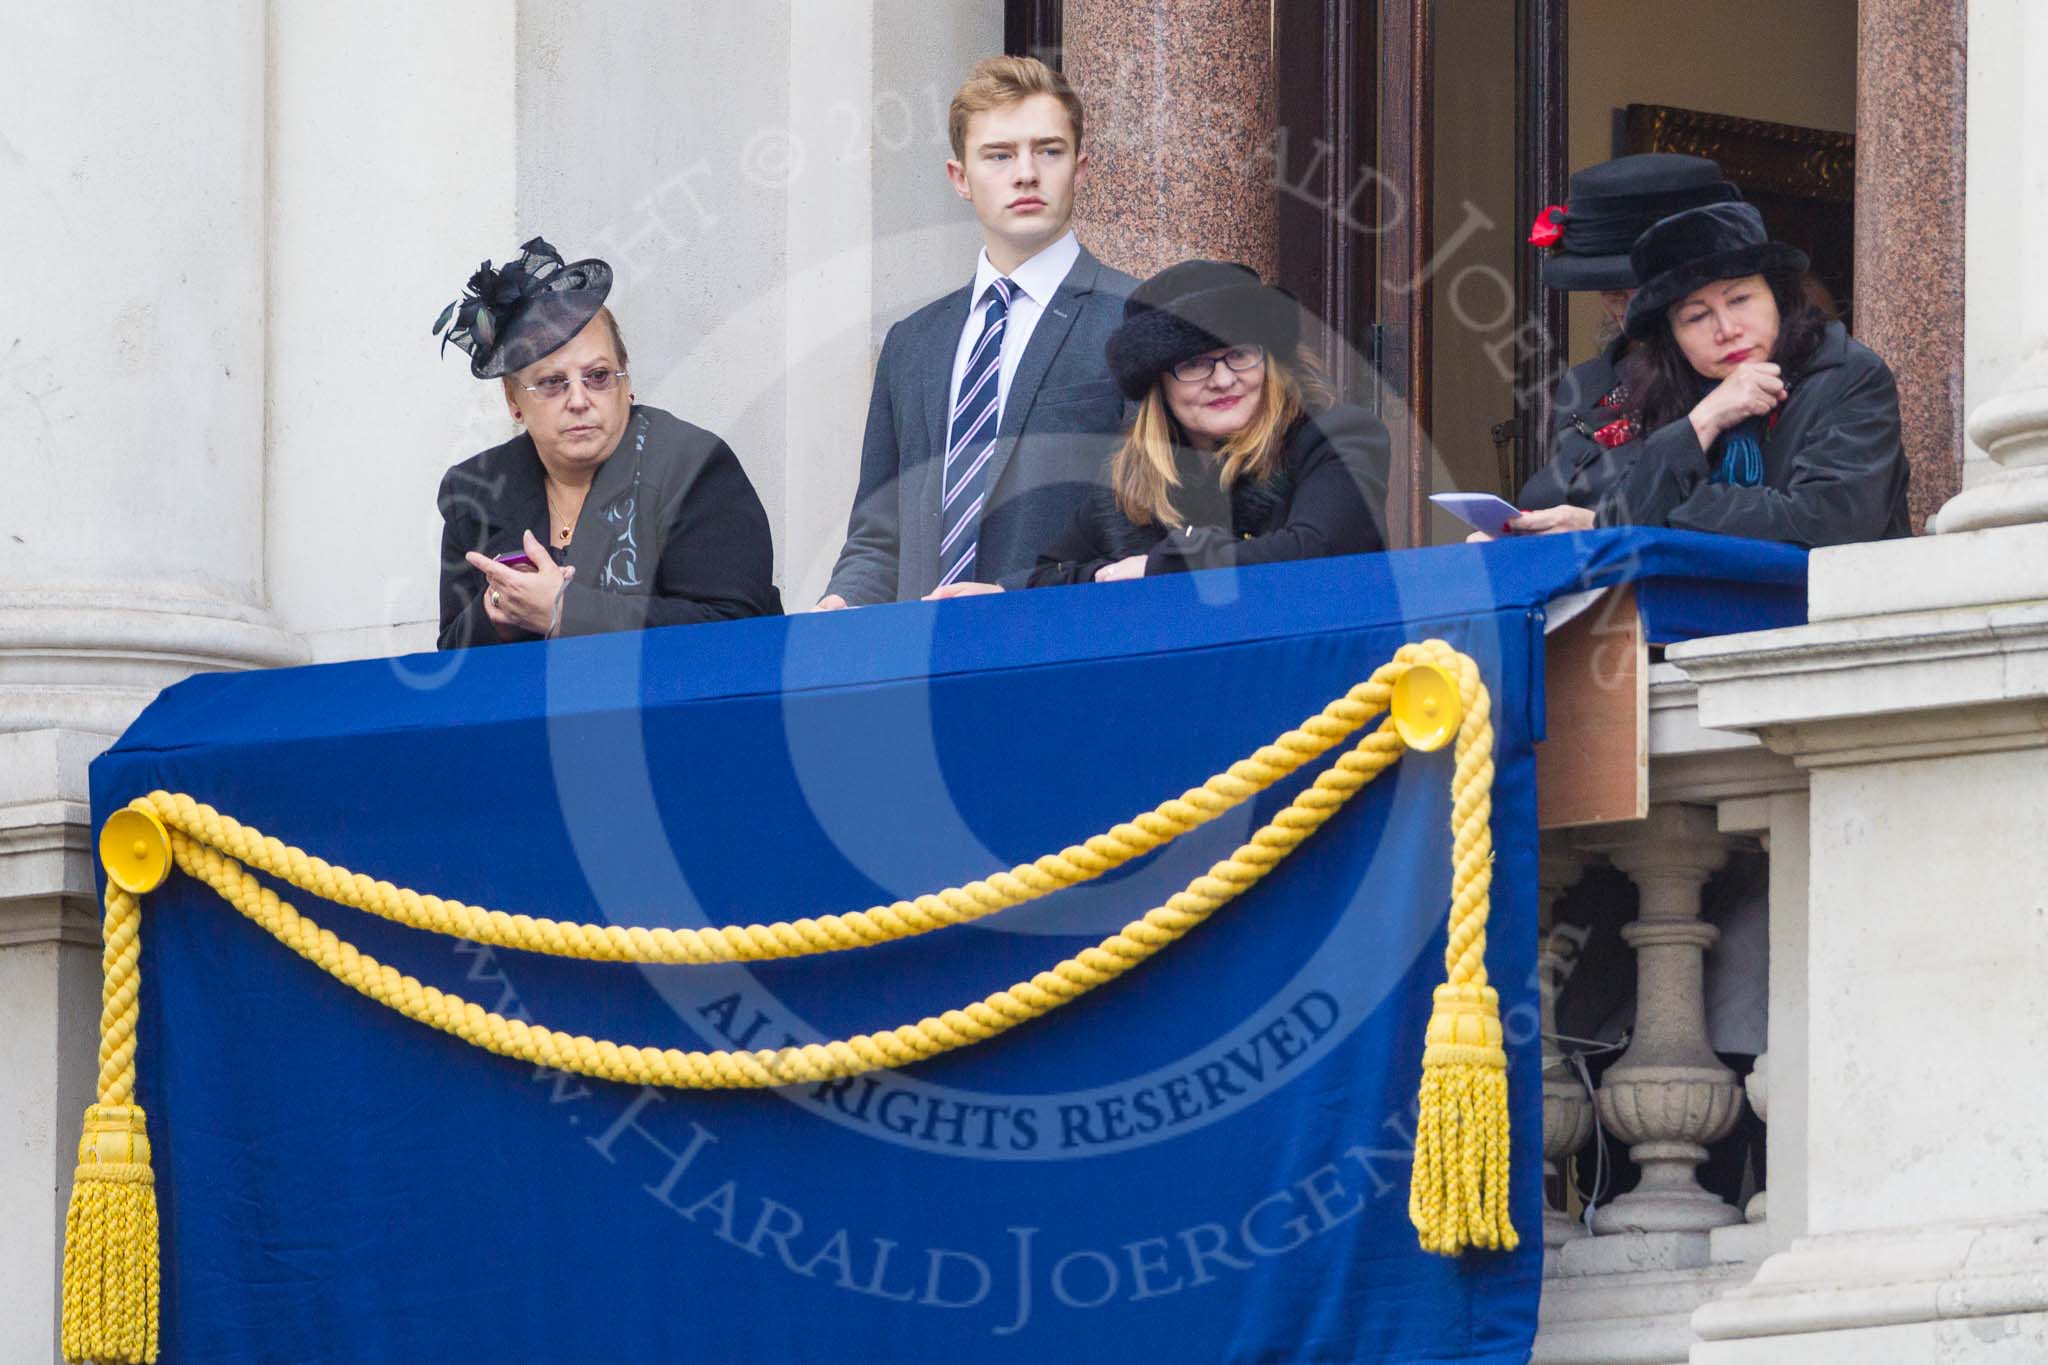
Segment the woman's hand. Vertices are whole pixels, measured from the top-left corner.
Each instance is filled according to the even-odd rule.
[[[531,563],[531,568],[514,569],[476,551],[469,551],[465,559],[484,576],[486,583],[483,597],[485,613],[503,636],[516,629],[546,636],[554,626],[556,603],[563,589],[573,576],[573,569],[556,565],[546,549],[529,530],[524,536],[524,549]]]
[[[1147,560],[1146,555],[1133,555],[1105,565],[1095,572],[1094,581],[1099,583],[1140,578],[1145,575]]]
[[[1769,413],[1785,400],[1788,390],[1778,364],[1764,361],[1741,363],[1695,406],[1689,416],[1702,450],[1709,449],[1723,433],[1746,420]]]
[[[1568,504],[1525,512],[1506,523],[1509,530],[1517,534],[1543,534],[1591,530],[1595,524],[1595,512],[1590,509]]]
[[[940,586],[924,597],[924,601],[936,601],[962,597],[999,593],[1005,590],[998,584],[968,581]]]

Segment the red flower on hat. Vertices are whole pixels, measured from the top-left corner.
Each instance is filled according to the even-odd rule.
[[[1555,247],[1563,238],[1562,220],[1569,215],[1563,205],[1552,205],[1543,209],[1537,216],[1532,226],[1528,239],[1529,243],[1541,248]]]

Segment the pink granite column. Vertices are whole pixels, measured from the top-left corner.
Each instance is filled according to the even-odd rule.
[[[1271,158],[1274,118],[1270,0],[1066,0],[1063,18],[1064,70],[1085,101],[1090,170],[1078,198],[1077,220],[1082,240],[1099,258],[1141,277],[1192,255],[1242,261],[1270,280],[1275,268],[1276,217]]]
[[[1858,336],[1887,360],[1898,379],[1906,449],[1912,465],[1911,508],[1916,529],[1960,489],[1963,457],[1964,251],[1967,0],[1861,0],[1859,22],[1855,316]]]

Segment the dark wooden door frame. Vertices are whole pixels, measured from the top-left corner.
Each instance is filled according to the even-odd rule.
[[[1377,23],[1380,79],[1377,95],[1378,167],[1383,193],[1379,211],[1376,306],[1380,375],[1390,400],[1382,409],[1394,439],[1388,506],[1389,540],[1394,549],[1427,544],[1430,442],[1433,283],[1426,274],[1433,252],[1434,0],[1381,0]]]
[[[1058,71],[1062,66],[1063,26],[1063,0],[1005,0],[1004,17],[1004,54],[1012,56],[1035,56]]]
[[[1370,190],[1374,147],[1375,0],[1288,0],[1273,11],[1276,132],[1274,151],[1278,279],[1326,326],[1319,347],[1337,393],[1353,401],[1369,401],[1375,264],[1370,240],[1359,219],[1359,204]]]
[[[1517,111],[1516,230],[1531,222],[1543,207],[1564,201],[1568,177],[1568,0],[1517,0]],[[1567,323],[1567,296],[1541,284],[1539,255],[1534,249],[1518,244],[1516,277],[1517,315],[1524,323],[1516,338],[1513,486],[1503,492],[1510,500],[1548,458],[1554,388],[1568,363],[1564,348]]]

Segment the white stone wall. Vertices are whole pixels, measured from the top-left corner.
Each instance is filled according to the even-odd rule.
[[[430,323],[485,256],[501,262],[529,235],[614,261],[638,396],[726,435],[762,492],[777,537],[779,581],[793,606],[815,597],[835,555],[855,480],[872,360],[888,322],[969,277],[978,234],[944,182],[944,105],[971,61],[1001,47],[1000,0],[705,0],[579,5],[563,1],[161,0],[147,7],[0,3],[0,237],[10,261],[0,327],[0,968],[0,1326],[0,1361],[55,1358],[58,1248],[80,1113],[92,1090],[99,957],[85,765],[164,686],[194,671],[391,654],[433,645],[439,543],[433,493],[446,466],[513,433],[495,385],[471,380],[462,356],[438,357]]]
[[[430,324],[486,253],[499,260],[514,246],[514,20],[500,0],[447,0],[426,6],[380,0],[346,5],[273,5],[268,48],[270,130],[266,241],[268,401],[265,412],[269,471],[262,537],[271,605],[283,625],[305,637],[315,658],[376,655],[432,646],[440,522],[433,499],[443,469],[499,437],[505,414],[494,388],[469,379],[459,351],[438,362]]]

